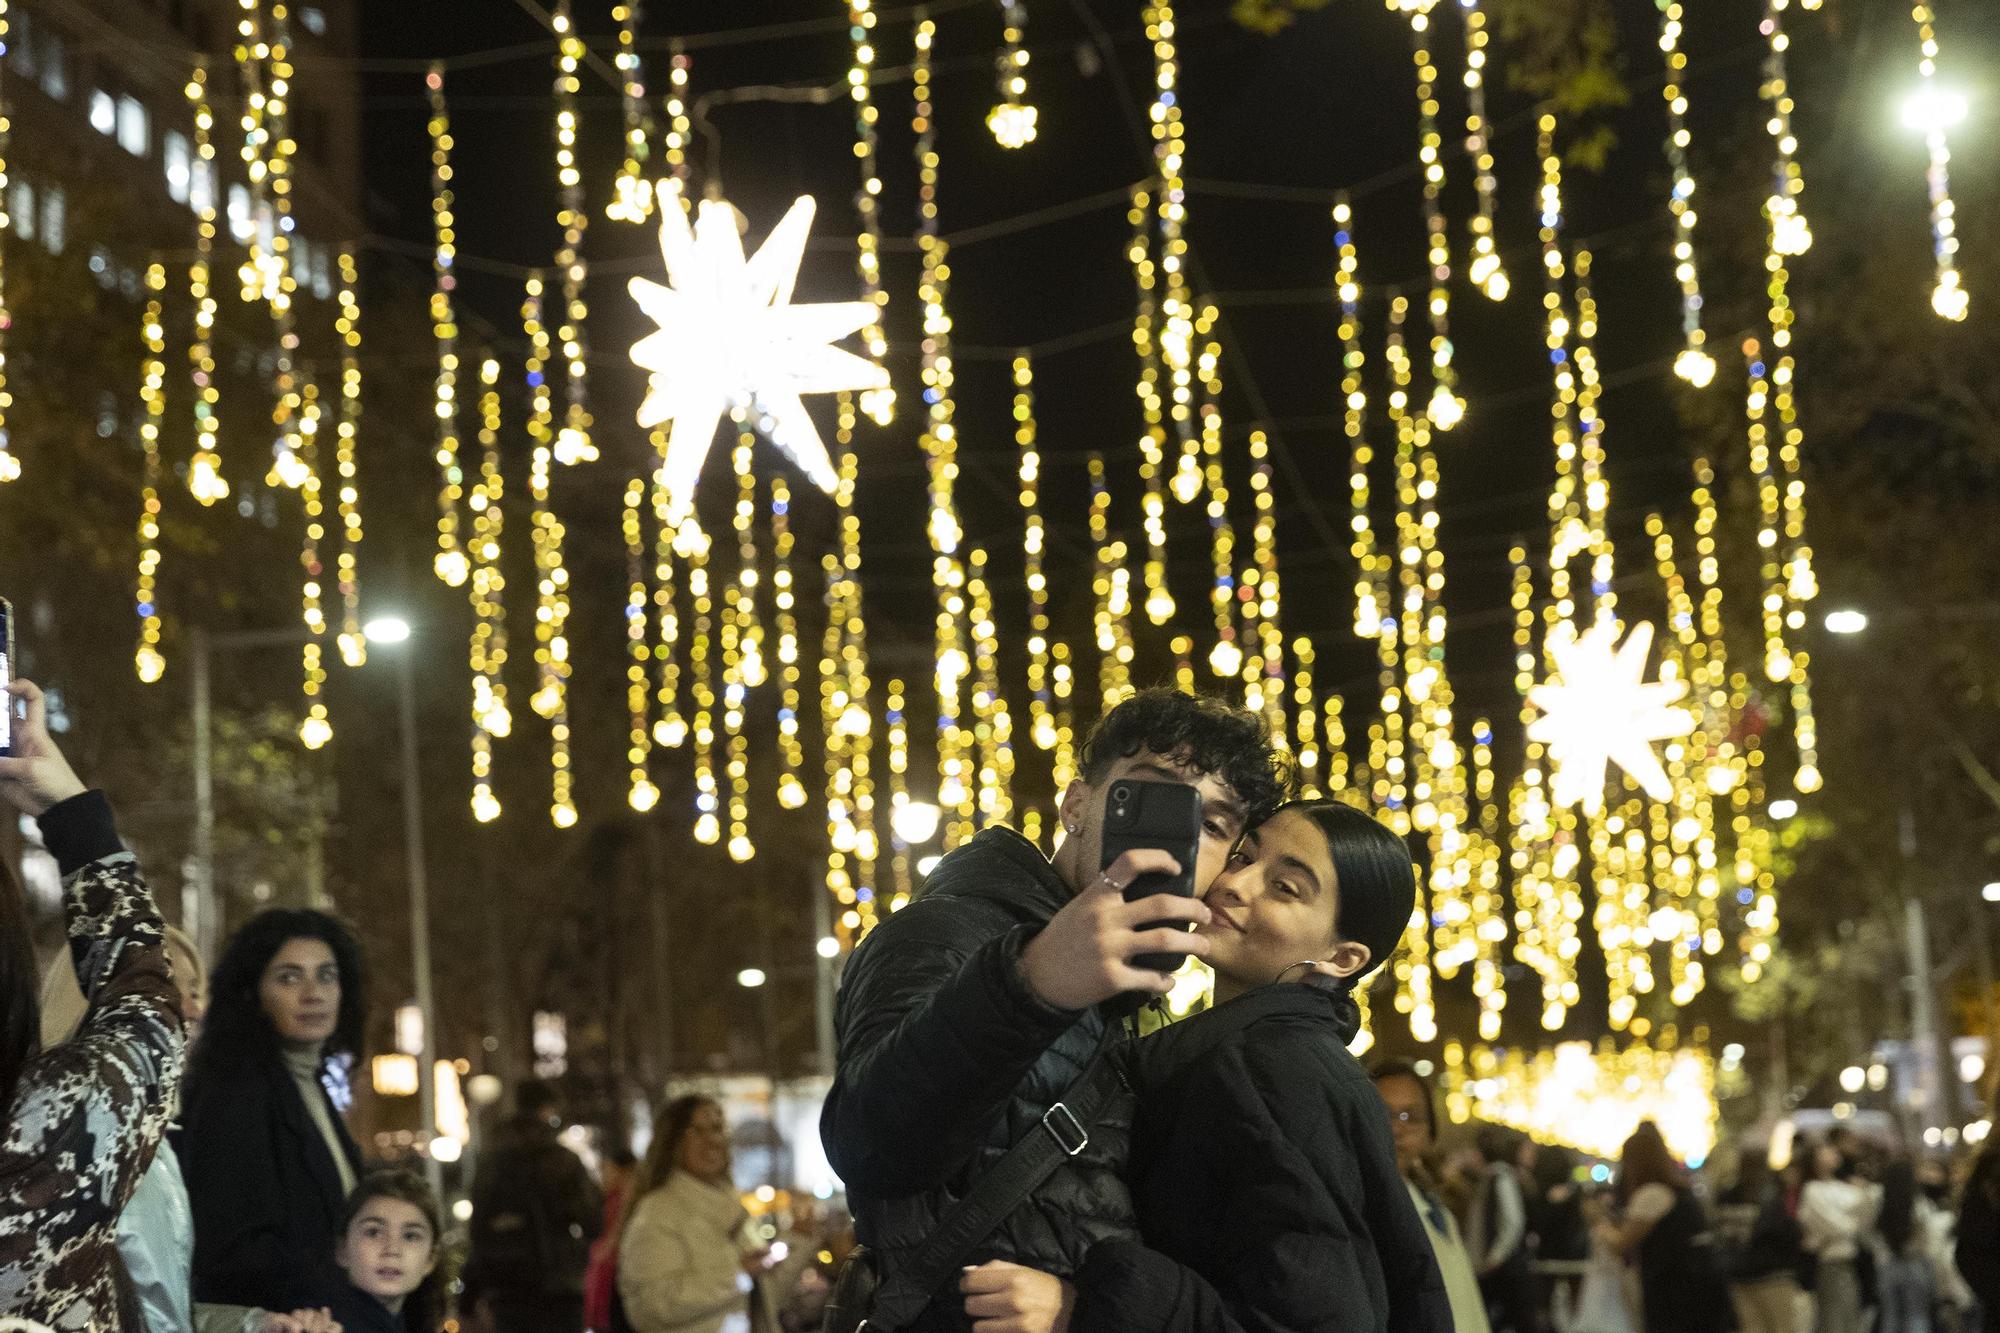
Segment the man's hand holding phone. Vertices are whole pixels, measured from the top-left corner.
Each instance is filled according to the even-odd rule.
[[[1136,848],[1121,855],[1094,882],[1068,902],[1026,948],[1020,961],[1023,975],[1034,995],[1059,1010],[1083,1010],[1132,990],[1164,995],[1174,984],[1171,974],[1134,966],[1137,955],[1207,955],[1207,940],[1184,931],[1183,925],[1204,926],[1212,919],[1208,908],[1197,899],[1167,892],[1128,903],[1124,889],[1142,874],[1177,875],[1182,868],[1172,855],[1157,848]]]

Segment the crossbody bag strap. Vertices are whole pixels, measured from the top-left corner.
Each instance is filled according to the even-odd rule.
[[[1090,1131],[1125,1082],[1110,1054],[1117,1035],[1113,1024],[1084,1072],[1070,1085],[1033,1128],[944,1215],[926,1243],[881,1284],[859,1333],[894,1333],[913,1324],[934,1295],[956,1275],[975,1247],[1064,1163],[1082,1152],[1090,1140]]]

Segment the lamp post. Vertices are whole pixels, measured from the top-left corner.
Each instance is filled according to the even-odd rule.
[[[422,1015],[422,1039],[419,1057],[419,1100],[426,1172],[434,1192],[442,1196],[440,1164],[433,1148],[438,1137],[435,1086],[436,1024],[431,953],[426,852],[423,831],[414,662],[410,624],[398,617],[384,617],[370,621],[363,630],[371,642],[397,646],[407,892],[409,899],[412,968],[416,1003]]]

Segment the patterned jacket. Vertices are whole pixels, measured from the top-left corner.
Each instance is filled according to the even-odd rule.
[[[108,803],[93,791],[57,805],[40,817],[41,832],[63,871],[68,936],[73,960],[90,1009],[74,1039],[35,1058],[22,1073],[0,1142],[0,1315],[37,1321],[60,1333],[136,1328],[116,1251],[117,1219],[155,1154],[181,1074],[184,1041],[177,994],[162,945],[163,923],[135,861],[120,845]]]

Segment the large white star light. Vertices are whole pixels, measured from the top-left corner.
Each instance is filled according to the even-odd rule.
[[[831,344],[875,321],[878,307],[866,301],[794,305],[790,302],[816,205],[810,196],[798,198],[754,255],[746,259],[734,209],[720,200],[703,200],[693,227],[678,205],[661,208],[660,239],[668,285],[634,276],[627,290],[659,328],[633,345],[631,360],[650,372],[649,391],[637,415],[642,428],[673,422],[663,466],[664,480],[676,516],[688,513],[701,467],[723,414],[740,409],[823,490],[834,491],[838,479],[824,443],[801,398],[805,394],[885,388],[889,380],[883,368]]]
[[[1548,645],[1555,664],[1555,678],[1530,690],[1529,699],[1541,712],[1528,729],[1529,738],[1546,743],[1554,768],[1551,796],[1562,808],[1580,802],[1593,815],[1603,808],[1607,764],[1615,763],[1656,800],[1670,800],[1673,788],[1651,743],[1686,735],[1695,725],[1692,713],[1672,705],[1687,693],[1686,681],[1643,682],[1655,628],[1649,623],[1637,623],[1620,646],[1617,624],[1603,620],[1580,636],[1565,625]]]

